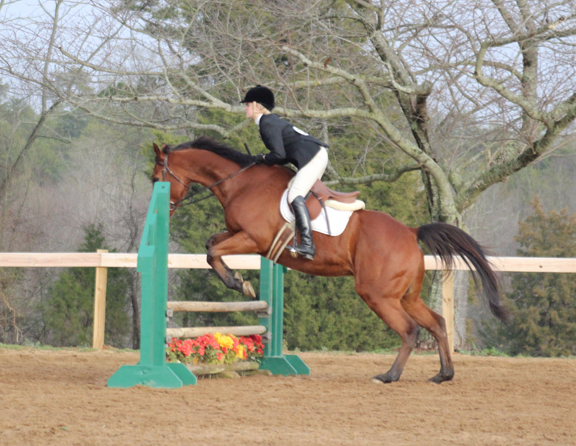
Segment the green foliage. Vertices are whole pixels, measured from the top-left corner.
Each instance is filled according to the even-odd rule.
[[[357,351],[372,351],[381,347],[391,348],[399,345],[399,337],[392,331],[373,313],[355,292],[353,277],[326,278],[303,275],[296,272],[289,272],[285,277],[285,309],[284,326],[285,340],[289,349],[314,350],[319,349]]]
[[[47,300],[41,305],[40,311],[47,334],[46,341],[55,346],[76,346],[91,345],[94,309],[94,295],[95,273],[92,268],[68,268],[49,289]],[[131,322],[127,312],[129,302],[127,293],[130,276],[127,270],[116,268],[108,268],[105,334],[106,345],[125,346],[131,331]],[[79,248],[79,252],[94,252],[98,249],[105,249],[106,242],[102,233],[102,226],[89,225],[85,229],[85,241]]]
[[[38,137],[33,144],[24,151],[29,138],[40,117],[30,106],[14,101],[0,103],[0,185],[7,174],[28,178],[38,185],[51,184],[58,182],[68,167],[70,146],[69,142],[73,139],[80,137],[90,120],[84,115],[78,112],[61,114],[56,116],[49,116],[44,125],[38,133]],[[17,170],[13,170],[17,162]]]
[[[246,123],[246,119],[244,116],[220,110],[207,109],[200,112],[198,116],[198,123],[207,125],[216,123],[226,128],[231,128],[238,127],[238,131],[233,133],[226,139],[225,143],[230,146],[242,152],[245,152],[245,143],[253,155],[267,152],[260,138],[258,127],[251,122]],[[202,132],[203,135],[212,137],[218,139],[222,137],[215,131],[207,130]]]
[[[576,277],[572,274],[515,273],[511,283],[512,291],[506,295],[505,303],[514,315],[514,321],[510,326],[496,328],[492,326],[487,332],[488,339],[496,342],[512,355],[524,354],[532,356],[567,356],[576,354]],[[570,215],[566,209],[560,212],[552,211],[546,214],[539,200],[535,199],[533,203],[534,213],[520,224],[520,231],[517,240],[520,244],[517,255],[525,257],[576,257],[576,214]]]
[[[87,115],[77,112],[73,113],[68,113],[59,117],[54,123],[53,128],[54,132],[61,137],[71,139],[80,137],[87,126],[90,120]]]

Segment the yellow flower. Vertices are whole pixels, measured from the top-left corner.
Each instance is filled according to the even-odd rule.
[[[220,346],[228,349],[232,349],[234,345],[234,341],[232,340],[230,336],[226,336],[219,333],[215,333],[214,337]]]

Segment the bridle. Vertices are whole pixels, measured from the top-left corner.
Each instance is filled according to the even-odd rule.
[[[206,199],[214,195],[210,189],[238,175],[257,163],[253,162],[225,178],[221,179],[210,185],[204,187],[200,191],[192,192],[190,190],[192,182],[188,185],[177,176],[168,166],[168,154],[165,154],[164,162],[161,162],[157,157],[155,161],[157,164],[163,166],[162,175],[162,181],[166,181],[167,174],[171,174],[174,178],[188,189],[188,193],[183,198],[176,202],[170,201],[170,211],[173,211],[182,206],[197,203]],[[210,191],[211,193],[204,197],[192,201],[193,197],[205,192]],[[183,203],[188,200],[190,202]]]

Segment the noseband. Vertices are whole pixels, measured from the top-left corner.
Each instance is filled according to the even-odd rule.
[[[157,158],[156,163],[163,166],[162,175],[162,181],[165,182],[166,180],[167,173],[171,174],[172,176],[188,189],[190,185],[186,185],[168,166],[168,154],[167,155],[166,153],[165,160],[162,164]]]
[[[225,181],[234,177],[256,164],[253,162],[239,170],[226,178],[217,181],[209,186],[205,186],[202,190],[195,192],[190,192],[191,183],[188,185],[177,176],[168,166],[168,155],[166,152],[164,162],[162,162],[157,158],[155,159],[156,164],[163,166],[162,175],[162,181],[165,182],[168,173],[174,177],[174,178],[188,189],[188,193],[183,198],[176,202],[170,201],[170,211],[173,211],[179,207],[185,205],[193,204],[214,196],[213,191],[210,195],[194,200],[191,199],[197,195],[207,191],[211,191],[211,188],[217,186]],[[183,202],[187,200],[191,200],[187,203]]]

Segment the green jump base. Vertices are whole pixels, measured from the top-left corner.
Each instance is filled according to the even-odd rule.
[[[272,357],[266,357],[261,361],[259,369],[268,370],[274,375],[281,375],[285,376],[296,375],[310,375],[310,369],[298,355],[282,355],[284,356]]]
[[[176,364],[167,364],[163,366],[142,366],[144,365],[123,366],[108,379],[108,387],[113,388],[127,388],[139,385],[156,388],[179,388],[185,385],[193,385],[197,383],[196,377],[182,364],[174,363]]]

